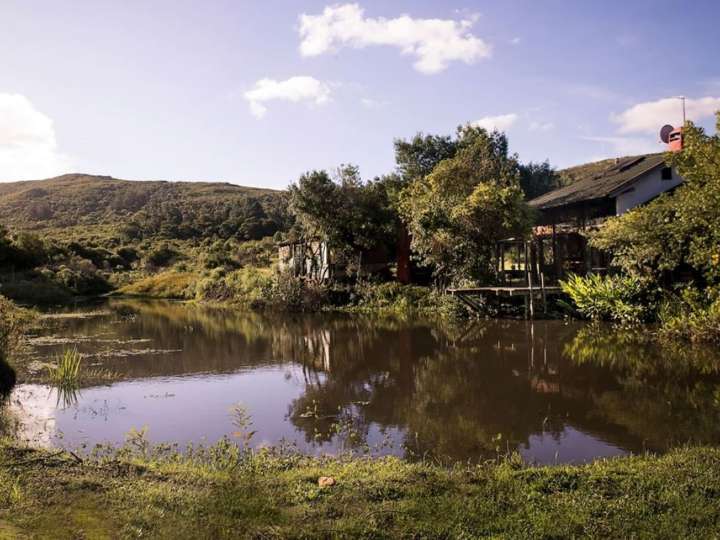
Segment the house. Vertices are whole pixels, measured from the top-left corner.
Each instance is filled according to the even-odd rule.
[[[383,274],[391,275],[390,267],[398,261],[383,247],[358,251],[350,263],[340,256],[330,247],[326,241],[317,240],[309,241],[300,240],[293,242],[283,242],[278,245],[278,267],[280,271],[290,273],[296,277],[302,277],[318,283],[345,275],[366,276]]]
[[[317,240],[311,241],[282,242],[278,246],[278,266],[280,271],[290,273],[296,277],[304,277],[317,282],[322,282],[330,279],[332,270],[330,251],[327,242]]]
[[[508,275],[511,281],[513,276],[538,280],[542,277],[548,283],[564,277],[569,273],[604,272],[609,264],[609,255],[589,246],[586,234],[597,228],[608,218],[621,215],[635,207],[647,203],[661,194],[674,189],[684,181],[665,161],[665,154],[660,153],[618,158],[608,163],[594,164],[573,168],[574,180],[571,184],[549,192],[529,201],[529,205],[536,210],[537,214],[532,240],[528,242],[511,239],[499,245],[499,261],[501,272]]]

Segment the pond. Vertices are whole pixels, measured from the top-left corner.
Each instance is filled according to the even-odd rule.
[[[685,443],[720,444],[720,359],[714,351],[682,348],[660,349],[632,334],[561,321],[492,320],[449,325],[423,320],[405,320],[344,315],[288,315],[249,313],[166,302],[115,300],[101,305],[48,315],[20,361],[39,366],[67,348],[76,347],[83,355],[85,367],[113,372],[117,378],[67,395],[43,384],[21,383],[12,388],[7,408],[20,422],[19,435],[37,445],[88,448],[98,443],[122,444],[130,431],[146,429],[145,435],[151,442],[212,443],[225,436],[255,447],[285,444],[311,454],[334,453],[345,450],[449,461],[477,461],[513,450],[535,464],[577,462],[649,450],[660,452]]]

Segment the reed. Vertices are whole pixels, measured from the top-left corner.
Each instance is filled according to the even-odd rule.
[[[58,356],[56,365],[48,366],[48,373],[50,381],[56,386],[62,388],[72,388],[78,385],[81,373],[82,361],[82,357],[75,347],[74,349],[65,350],[63,354]]]

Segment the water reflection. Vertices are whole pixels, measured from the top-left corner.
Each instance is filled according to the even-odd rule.
[[[424,321],[379,320],[361,317],[264,315],[185,306],[177,303],[115,301],[91,316],[54,317],[44,332],[34,338],[29,360],[45,358],[67,346],[77,346],[88,362],[122,374],[125,380],[108,386],[83,389],[75,402],[65,409],[52,403],[52,393],[36,385],[21,385],[14,391],[27,424],[33,424],[33,410],[42,411],[32,437],[66,445],[122,440],[127,431],[147,425],[153,441],[212,441],[236,431],[230,411],[241,401],[252,419],[255,445],[291,440],[306,452],[336,451],[344,446],[377,448],[409,457],[426,456],[450,460],[479,460],[507,450],[519,450],[527,459],[542,462],[578,461],[648,449],[661,451],[686,441],[720,444],[720,365],[715,351],[660,350],[636,336],[601,331],[559,321],[536,322],[494,321],[448,327]]]

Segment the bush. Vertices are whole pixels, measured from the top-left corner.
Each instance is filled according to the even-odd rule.
[[[33,314],[31,311],[17,307],[14,303],[0,295],[0,362],[4,359],[20,345],[24,332],[33,319]]]
[[[197,283],[195,295],[198,300],[214,301],[218,302],[229,301],[252,307],[258,307],[264,304],[266,300],[265,295],[266,291],[273,283],[268,271],[250,267],[234,271],[226,274],[222,269],[215,269],[209,275]]]
[[[188,272],[167,271],[150,276],[125,286],[118,290],[120,293],[134,296],[141,296],[155,298],[188,299],[192,299],[195,295],[195,285],[198,275]]]
[[[595,321],[601,320],[610,321],[622,324],[636,324],[651,317],[653,312],[651,295],[646,283],[637,277],[631,276],[604,276],[597,274],[592,274],[585,277],[571,274],[566,281],[559,281],[563,291],[569,295],[574,307],[582,316]]]
[[[389,311],[401,313],[421,313],[431,315],[438,315],[444,318],[463,318],[469,315],[467,308],[455,298],[436,289],[422,286],[406,285],[395,282],[380,283],[362,282],[356,287],[355,291],[358,298],[357,307],[361,309]]]
[[[714,301],[708,299],[708,295],[692,288],[687,288],[681,292],[679,297],[670,298],[663,302],[659,314],[660,324],[660,338],[667,340],[678,340],[698,342],[720,343],[720,298],[715,297]]]
[[[288,273],[277,273],[264,289],[263,296],[268,306],[277,309],[287,311],[318,311],[329,304],[328,288],[324,285],[312,282]]]

